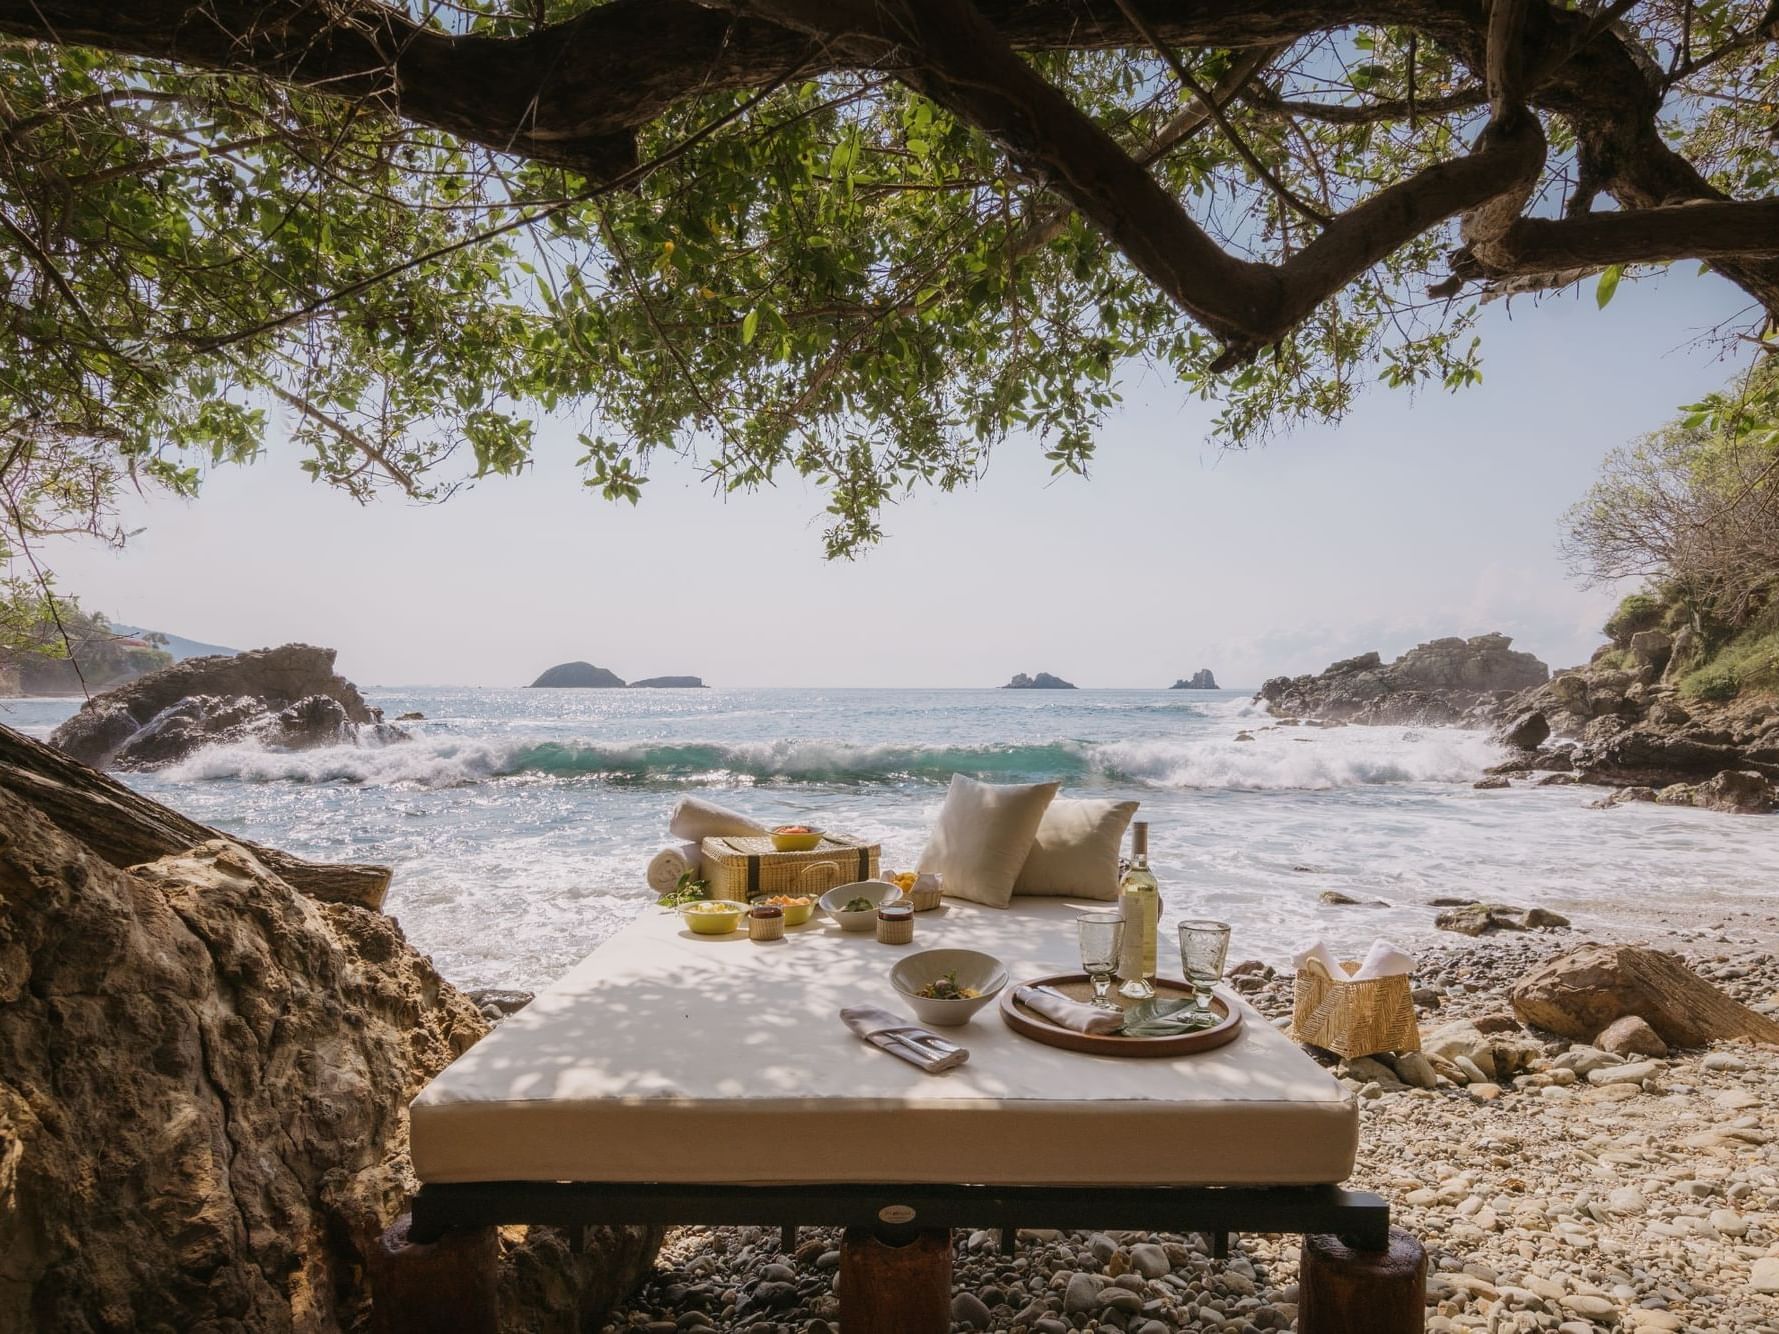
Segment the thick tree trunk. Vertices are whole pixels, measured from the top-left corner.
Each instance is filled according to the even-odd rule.
[[[315,899],[380,909],[390,882],[390,869],[376,865],[315,863],[222,832],[189,819],[48,746],[0,724],[0,787],[38,809],[57,826],[80,840],[112,865],[127,868],[219,838],[247,847],[269,870],[297,890]]]

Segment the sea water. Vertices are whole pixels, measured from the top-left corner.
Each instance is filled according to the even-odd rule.
[[[1501,754],[1485,734],[1447,729],[1274,727],[1243,692],[788,689],[554,690],[389,687],[364,692],[388,716],[423,711],[407,742],[280,753],[254,745],[214,746],[158,773],[121,775],[131,785],[203,822],[315,859],[382,862],[396,868],[387,908],[448,977],[464,986],[539,987],[653,902],[641,876],[678,796],[696,791],[769,823],[803,822],[881,842],[886,867],[912,867],[953,772],[997,782],[1060,779],[1065,793],[1140,800],[1168,916],[1216,917],[1234,924],[1232,956],[1280,962],[1319,935],[1349,958],[1381,934],[1406,945],[1460,939],[1432,931],[1437,896],[1548,906],[1593,933],[1656,934],[1670,926],[1707,929],[1735,944],[1772,939],[1772,893],[1779,880],[1779,828],[1771,820],[1644,805],[1591,811],[1597,787],[1472,789],[1472,781]],[[78,704],[63,700],[0,702],[0,721],[43,737]],[[1324,906],[1327,889],[1381,906]]]

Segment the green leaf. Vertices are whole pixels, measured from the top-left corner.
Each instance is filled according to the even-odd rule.
[[[1611,300],[1618,286],[1623,270],[1623,265],[1611,265],[1601,272],[1596,289],[1596,307],[1603,310]]]
[[[741,332],[743,346],[752,344],[757,334],[760,318],[759,308],[755,308],[749,311],[742,321]]]

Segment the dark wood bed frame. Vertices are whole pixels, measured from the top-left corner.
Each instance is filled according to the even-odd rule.
[[[999,1229],[1004,1249],[1013,1249],[1018,1228],[1105,1229],[1206,1233],[1220,1259],[1232,1233],[1303,1234],[1298,1334],[1413,1334],[1424,1329],[1425,1254],[1417,1241],[1390,1226],[1389,1207],[1378,1195],[1330,1186],[1228,1187],[1087,1187],[860,1184],[762,1186],[508,1181],[422,1185],[407,1216],[386,1232],[370,1261],[375,1329],[381,1334],[493,1334],[496,1316],[494,1227],[519,1223],[573,1228],[596,1224],[779,1226],[792,1250],[797,1226],[843,1227],[839,1293],[842,1334],[944,1334],[951,1327],[951,1229]]]

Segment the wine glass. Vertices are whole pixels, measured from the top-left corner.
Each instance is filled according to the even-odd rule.
[[[1210,920],[1194,919],[1180,922],[1178,929],[1183,974],[1193,987],[1195,1003],[1201,1013],[1208,1012],[1214,984],[1221,979],[1227,959],[1231,930],[1227,923]]]
[[[1084,913],[1076,916],[1082,968],[1088,974],[1094,990],[1093,1007],[1120,1012],[1122,1008],[1109,997],[1111,982],[1120,958],[1125,927],[1125,921],[1121,913],[1106,911]]]

